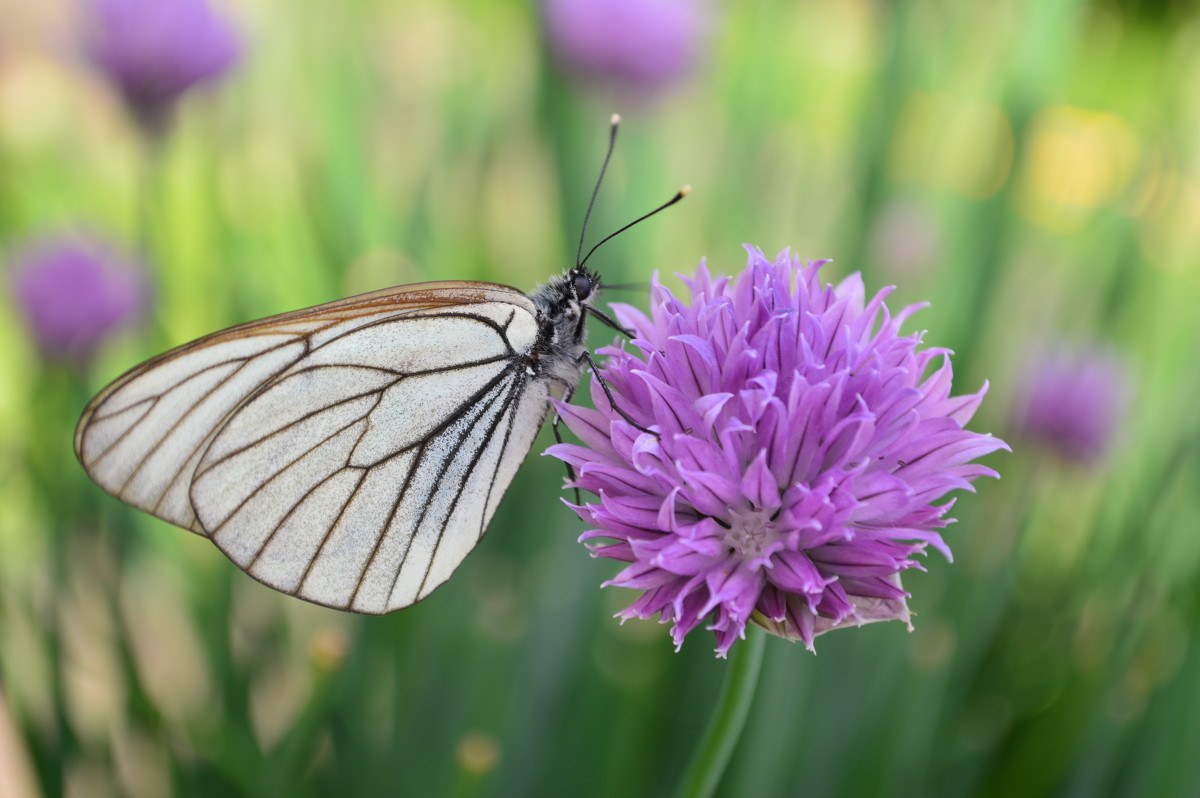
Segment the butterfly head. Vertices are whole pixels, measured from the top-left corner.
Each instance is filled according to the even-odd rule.
[[[602,284],[599,274],[581,265],[553,278],[533,291],[530,296],[537,309],[541,337],[544,343],[566,346],[583,343],[585,308],[592,305],[597,298]]]
[[[589,300],[598,290],[601,284],[600,275],[584,267],[577,267],[570,270],[567,274],[576,302],[590,304]]]

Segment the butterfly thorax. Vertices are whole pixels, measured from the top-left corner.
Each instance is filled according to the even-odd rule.
[[[594,303],[600,284],[599,275],[585,268],[574,268],[542,284],[529,295],[537,310],[538,338],[529,356],[528,367],[536,376],[559,383],[567,390],[573,390],[578,381],[581,371],[586,340],[585,307]]]

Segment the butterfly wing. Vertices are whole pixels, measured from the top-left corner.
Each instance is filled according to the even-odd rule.
[[[120,500],[208,537],[242,569],[275,589],[332,607],[372,613],[388,612],[419,601],[446,579],[478,541],[547,413],[547,387],[527,373],[525,360],[538,335],[533,306],[520,291],[496,284],[452,282],[405,286],[265,319],[217,333],[157,357],[122,376],[87,406],[76,433],[76,454],[94,480]]]

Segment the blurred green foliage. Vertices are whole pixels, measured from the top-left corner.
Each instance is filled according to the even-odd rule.
[[[225,325],[384,286],[427,279],[490,279],[526,288],[569,264],[614,102],[563,80],[543,51],[530,4],[431,0],[229,4],[248,41],[247,58],[225,84],[188,101],[166,146],[149,155],[105,86],[72,51],[72,3],[2,0],[0,42],[0,247],[64,225],[82,225],[137,246],[139,195],[148,200],[147,246],[157,285],[153,323],[112,343],[84,375],[40,360],[5,293],[0,338],[0,786],[5,796],[657,795],[669,793],[701,732],[727,668],[700,633],[675,654],[663,627],[610,619],[628,597],[596,587],[615,570],[574,543],[582,527],[559,503],[560,465],[532,454],[479,548],[452,581],[419,606],[381,619],[346,615],[278,595],[243,575],[207,542],[122,507],[88,482],[71,455],[71,431],[86,397],[137,360]],[[828,276],[862,269],[870,286],[898,283],[893,305],[931,299],[916,321],[931,343],[956,349],[960,392],[989,379],[993,389],[973,427],[1009,438],[1015,453],[989,458],[1004,476],[960,503],[948,537],[957,561],[906,576],[917,631],[893,623],[821,637],[818,656],[771,638],[756,702],[720,794],[732,796],[1193,796],[1200,792],[1200,498],[1197,348],[1200,337],[1200,16],[1175,3],[776,0],[719,5],[706,64],[686,86],[659,101],[632,103],[592,230],[606,233],[690,182],[696,190],[682,206],[608,244],[594,262],[610,282],[691,269],[703,255],[724,272],[742,268],[741,242],[835,259]],[[1032,345],[1061,338],[1112,343],[1135,375],[1135,400],[1107,464],[1088,470],[1056,462],[1005,428],[1014,384]]]

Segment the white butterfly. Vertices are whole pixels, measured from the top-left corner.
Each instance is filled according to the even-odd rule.
[[[585,346],[588,312],[619,330],[620,326],[593,305],[602,283],[584,264],[601,243],[683,198],[686,186],[673,199],[602,240],[577,265],[527,296],[516,289],[494,283],[451,281],[400,286],[239,325],[186,344],[137,366],[103,390],[84,410],[75,434],[75,453],[92,480],[124,502],[210,539],[238,566],[268,587],[329,607],[378,615],[412,605],[444,583],[478,542],[550,409],[549,396],[570,397],[590,356]],[[618,118],[614,115],[605,166],[612,151]]]
[[[106,388],[86,406],[75,435],[75,453],[93,480],[121,501],[209,538],[244,571],[270,587],[333,608],[380,614],[414,604],[448,579],[481,536],[549,410],[548,396],[572,393],[586,358],[584,312],[596,298],[600,278],[583,267],[556,277],[529,296],[504,285],[475,282],[438,282],[396,287],[240,325],[189,343],[136,367]]]

